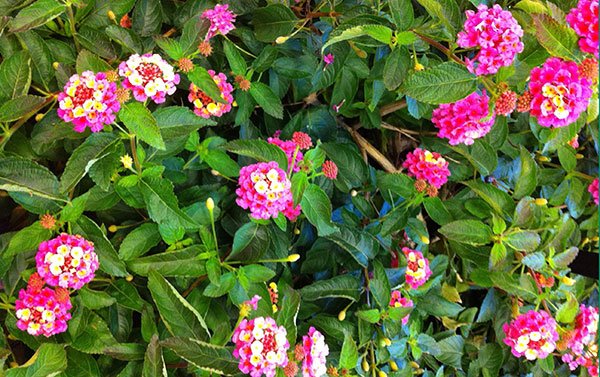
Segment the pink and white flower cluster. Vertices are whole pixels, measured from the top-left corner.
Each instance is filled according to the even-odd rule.
[[[73,122],[75,132],[84,132],[88,126],[92,132],[100,132],[105,124],[110,124],[115,120],[116,114],[120,109],[121,106],[116,96],[116,92],[117,88],[115,82],[109,82],[106,78],[106,74],[102,72],[95,74],[91,71],[85,71],[80,75],[76,74],[70,77],[69,81],[65,84],[64,89],[58,96],[59,106],[57,110],[58,116],[66,122]]]
[[[241,169],[236,192],[237,196],[236,203],[244,209],[250,209],[251,216],[258,219],[266,219],[278,217],[279,213],[283,213],[289,220],[295,220],[300,212],[300,205],[294,207],[290,181],[284,171],[280,169],[277,163],[272,161],[267,163],[262,162],[246,166]]]
[[[405,247],[402,250],[407,260],[407,265],[405,275],[406,282],[412,289],[416,289],[422,285],[428,280],[432,273],[429,267],[429,262],[420,251],[415,250]]]
[[[287,351],[290,345],[287,339],[287,333],[285,327],[277,325],[274,319],[269,317],[258,317],[253,319],[243,319],[236,328],[233,335],[232,340],[235,344],[235,348],[233,352],[234,357],[239,359],[239,367],[240,371],[253,377],[259,377],[263,374],[268,377],[274,377],[276,372],[276,367],[285,367],[288,363]]]
[[[298,172],[300,169],[300,162],[303,160],[304,156],[297,144],[294,140],[283,140],[279,138],[281,131],[276,131],[273,136],[268,138],[267,141],[271,144],[276,145],[283,150],[286,155],[288,159],[288,166],[293,166],[293,172]]]
[[[229,10],[229,4],[217,4],[214,8],[204,11],[201,16],[202,19],[206,19],[211,23],[205,39],[207,41],[219,33],[225,35],[235,28],[234,23],[236,19],[236,15]]]
[[[585,111],[592,95],[591,81],[580,76],[576,62],[564,61],[559,58],[551,57],[542,66],[533,68],[530,75],[529,89],[532,99],[530,106],[530,114],[535,117],[540,125],[546,127],[563,127],[575,122],[581,113]]]
[[[408,170],[406,174],[419,180],[424,180],[430,185],[439,189],[442,185],[446,183],[450,173],[448,167],[448,163],[439,153],[426,150],[417,147],[413,152],[408,153],[402,166]]]
[[[53,286],[58,286],[64,288],[79,289],[93,279],[95,272],[99,266],[98,256],[94,251],[93,245],[81,236],[62,233],[58,237],[41,243],[35,258],[38,272],[48,285]]]
[[[402,307],[413,307],[413,301],[408,298],[402,296],[401,292],[397,290],[395,290],[391,292],[391,297],[390,301],[389,306],[397,308]],[[403,325],[407,325],[410,315],[405,315],[407,316],[403,317],[401,321]]]
[[[71,317],[70,310],[72,307],[70,300],[68,290],[59,287],[55,289],[44,287],[44,283],[41,277],[37,273],[33,273],[30,277],[27,288],[20,290],[19,297],[15,302],[17,326],[20,330],[25,331],[31,335],[36,336],[43,335],[47,337],[63,332],[67,330],[67,322]]]
[[[227,102],[226,103],[216,102],[194,84],[190,83],[188,99],[194,106],[194,111],[197,115],[207,119],[211,116],[220,117],[231,111],[233,101],[234,101],[232,94],[233,90],[233,86],[227,82],[227,77],[222,73],[217,73],[212,70],[208,70],[208,72],[219,89],[221,93],[220,97]]]
[[[599,203],[599,179],[595,178],[588,188],[588,191],[592,196],[594,202],[597,206]]]
[[[319,377],[325,375],[327,371],[326,358],[329,354],[329,348],[325,341],[324,335],[311,326],[308,332],[308,334],[303,336],[303,342],[302,344],[304,352],[304,357],[302,365],[302,371],[303,377]]]
[[[157,104],[165,102],[166,96],[174,93],[176,89],[176,85],[180,82],[180,78],[178,74],[174,73],[174,68],[159,55],[147,53],[143,55],[135,54],[130,56],[128,60],[120,63],[119,68],[119,75],[124,78],[122,82],[123,87],[132,90],[134,98],[138,101],[143,102],[150,98]]]
[[[556,343],[559,337],[557,330],[557,324],[550,314],[543,310],[537,312],[531,309],[529,312],[520,315],[511,322],[503,325],[503,330],[505,334],[504,343],[511,347],[512,354],[516,357],[520,357],[524,356],[528,360],[543,359],[547,357],[556,349]]]
[[[483,4],[478,6],[478,11],[466,10],[467,19],[464,24],[464,30],[458,33],[457,45],[464,48],[480,47],[481,49],[473,60],[466,59],[467,68],[472,72],[478,75],[494,74],[502,67],[511,65],[516,55],[523,51],[524,46],[521,40],[524,31],[509,11],[503,9],[497,4],[490,8]]]
[[[438,137],[448,139],[450,145],[455,145],[459,144],[472,145],[475,139],[485,136],[491,129],[495,120],[495,113],[489,114],[489,99],[486,93],[479,94],[476,91],[465,98],[454,103],[448,104],[442,104],[432,112],[432,121],[439,130]]]
[[[598,35],[599,31],[598,20],[598,10],[599,4],[598,0],[579,0],[577,7],[572,9],[566,17],[567,22],[575,31],[580,38],[579,41],[579,46],[582,51],[587,53],[594,54],[597,59],[598,57],[599,46]]]
[[[567,349],[567,353],[562,356],[562,361],[568,364],[570,369],[574,370],[579,366],[586,368],[591,377],[598,377],[598,349],[597,338],[599,315],[598,308],[582,305],[581,304],[580,311],[575,319],[575,325],[573,330],[568,333]]]

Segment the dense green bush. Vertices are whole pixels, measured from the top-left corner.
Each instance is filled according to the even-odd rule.
[[[203,13],[216,5],[213,1],[141,0],[0,0],[0,128],[0,275],[2,280],[0,355],[7,376],[168,376],[240,374],[231,337],[243,318],[272,317],[287,333],[289,365],[276,375],[321,375],[323,371],[306,373],[295,347],[312,326],[326,337],[328,375],[453,376],[588,375],[585,366],[571,371],[563,356],[574,339],[584,337],[586,360],[597,360],[593,316],[586,317],[587,307],[598,307],[596,282],[571,272],[568,266],[580,255],[597,251],[599,214],[588,189],[597,175],[598,127],[597,62],[589,52],[597,52],[597,1],[581,0],[579,8],[595,2],[596,16],[588,24],[596,39],[589,45],[575,21],[565,21],[577,1],[498,1],[516,20],[511,28],[525,32],[508,46],[519,54],[505,58],[501,68],[480,76],[484,61],[472,66],[478,47],[459,47],[456,40],[467,18],[464,12],[489,0],[322,0],[232,0],[227,3],[236,16],[234,29],[213,30]],[[45,242],[62,233],[78,235],[91,242],[100,262],[93,281],[84,281],[94,263],[77,278],[66,276],[64,281],[87,283],[47,291],[58,309],[46,322],[51,330],[71,301],[69,326],[50,337],[31,335],[18,328],[38,314],[23,314],[19,291],[39,295],[40,274],[58,282],[64,257],[35,255],[57,247]],[[549,356],[511,353],[503,327],[519,315],[533,311],[547,313],[557,321]],[[159,53],[164,81],[140,93],[125,63],[133,54]],[[458,107],[446,127],[452,133],[470,119],[475,130],[459,143],[438,136],[431,113],[467,97],[468,106]],[[243,209],[236,197],[253,190],[274,196],[266,207]],[[547,67],[559,84],[534,91],[534,67]],[[259,162],[272,163],[261,177],[239,169]],[[72,122],[77,106],[92,115],[83,123]],[[78,238],[69,238],[87,257],[91,246]],[[548,99],[549,115],[534,101]],[[445,160],[450,165],[448,183],[443,176]],[[93,91],[105,94],[86,104]],[[143,65],[153,75],[157,62]],[[256,308],[246,301],[260,295]],[[437,153],[419,155],[417,147]],[[211,70],[225,74],[213,81]],[[239,180],[248,183],[236,195]],[[176,70],[167,80],[168,64]]]

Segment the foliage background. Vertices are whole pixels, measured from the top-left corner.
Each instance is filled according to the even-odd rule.
[[[329,363],[352,374],[368,375],[361,365],[364,356],[390,375],[471,376],[570,374],[557,357],[534,363],[514,359],[502,341],[501,327],[515,313],[551,300],[556,305],[555,316],[565,327],[572,322],[580,301],[597,305],[596,282],[571,274],[576,283],[569,286],[558,280],[553,288],[539,291],[530,271],[564,276],[578,251],[596,249],[598,216],[586,187],[597,174],[597,96],[576,124],[554,130],[541,127],[524,114],[498,118],[490,134],[469,147],[452,147],[436,136],[429,117],[436,104],[457,101],[479,88],[505,82],[522,94],[530,70],[552,55],[581,61],[575,33],[564,23],[564,15],[576,2],[504,1],[525,31],[525,50],[511,66],[483,82],[454,61],[455,37],[464,20],[464,12],[483,1],[425,0],[299,2],[244,0],[228,1],[238,18],[230,38],[214,38],[212,56],[193,59],[197,66],[247,78],[252,83],[250,91],[235,90],[236,109],[216,122],[202,120],[186,109],[188,81],[202,84],[203,78],[182,74],[182,84],[165,105],[144,107],[131,102],[121,112],[121,122],[140,139],[136,149],[144,171],[134,176],[122,168],[118,157],[131,152],[128,136],[110,127],[99,134],[78,134],[56,116],[56,95],[71,74],[88,69],[98,72],[113,69],[131,54],[156,51],[172,62],[194,53],[207,28],[198,15],[215,3],[203,1],[118,0],[114,1],[0,0],[0,86],[2,138],[0,147],[0,267],[3,334],[0,338],[0,354],[7,376],[160,376],[164,362],[169,376],[204,375],[210,370],[239,373],[226,345],[238,315],[238,304],[257,293],[263,297],[257,314],[272,315],[265,282],[277,281],[281,300],[276,319],[287,328],[292,345],[312,325],[324,333],[331,350]],[[48,339],[34,338],[16,329],[11,303],[34,269],[32,259],[38,244],[53,235],[39,224],[40,215],[54,214],[66,229],[93,241],[102,263],[97,279],[73,296],[74,307],[68,333]],[[304,215],[296,223],[252,221],[234,202],[235,179],[241,167],[256,159],[286,162],[281,152],[254,139],[266,139],[279,129],[284,139],[301,130],[320,142],[314,160],[332,159],[341,170],[336,181],[314,178],[302,200]],[[430,258],[433,275],[428,283],[410,294],[416,306],[404,330],[388,314],[389,291],[404,281],[404,267],[391,268],[395,253],[406,243],[417,247]],[[406,152],[419,145],[448,157],[452,176],[437,198],[424,197],[413,189],[414,181],[398,171]],[[218,254],[205,201],[214,198]],[[284,259],[294,252],[302,255],[298,263],[255,263],[261,260]],[[325,69],[322,50],[335,54],[335,62]],[[133,28],[121,28],[117,21],[129,13]],[[577,134],[581,145],[577,151],[566,144]],[[226,258],[243,262],[228,269],[220,262]],[[536,205],[535,198],[547,198],[548,205]],[[426,68],[415,72],[415,59]]]

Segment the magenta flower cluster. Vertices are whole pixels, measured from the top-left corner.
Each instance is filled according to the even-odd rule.
[[[464,48],[479,47],[479,51],[473,60],[466,59],[467,68],[472,72],[478,75],[495,74],[502,67],[511,65],[516,55],[523,51],[524,46],[521,40],[524,32],[516,20],[509,11],[504,10],[497,4],[490,8],[483,4],[478,6],[478,11],[466,10],[467,19],[464,24],[464,30],[458,33],[457,45]]]
[[[267,377],[274,377],[276,373],[276,367],[285,367],[288,363],[287,351],[290,345],[287,339],[287,332],[284,326],[278,326],[274,319],[269,317],[259,317],[252,319],[243,319],[236,328],[231,339],[235,344],[235,348],[232,355],[239,360],[239,368],[242,373],[248,374],[252,377],[259,377],[263,374]]]
[[[535,117],[540,125],[546,127],[562,127],[573,123],[586,108],[592,95],[591,82],[587,79],[580,76],[576,62],[565,61],[559,58],[551,57],[542,66],[533,68],[530,75],[529,89],[532,99],[530,106],[530,114]]]
[[[329,348],[325,341],[323,334],[311,326],[307,334],[303,336],[302,346],[304,353],[304,358],[302,364],[302,373],[303,377],[319,377],[325,375],[327,371],[326,358],[329,354]]]
[[[204,11],[201,16],[202,19],[207,19],[210,23],[209,29],[205,38],[206,41],[210,39],[219,33],[225,35],[235,28],[234,23],[236,19],[236,15],[229,10],[229,4],[217,4],[214,8]]]
[[[119,68],[119,75],[124,78],[122,82],[123,87],[132,90],[134,98],[138,101],[143,102],[149,98],[158,104],[165,102],[166,96],[174,93],[176,89],[176,85],[180,82],[180,78],[178,74],[174,73],[174,68],[159,55],[150,53],[139,56],[138,54],[131,55],[128,60],[120,63]]]
[[[426,150],[417,147],[413,152],[408,153],[402,166],[407,169],[407,174],[419,180],[423,180],[428,184],[433,186],[439,189],[442,185],[446,183],[450,173],[448,167],[448,163],[439,153]]]
[[[38,272],[48,285],[74,289],[79,289],[93,279],[95,272],[99,266],[98,258],[91,243],[79,235],[70,235],[62,232],[58,237],[41,243],[35,258]]]
[[[520,315],[508,324],[503,324],[503,330],[505,334],[504,343],[511,347],[512,354],[516,357],[524,357],[529,360],[543,359],[549,356],[556,348],[556,343],[559,337],[557,330],[557,324],[550,314],[543,310],[538,312],[531,310],[529,312]]]
[[[416,289],[422,285],[428,280],[432,273],[429,267],[429,262],[420,251],[415,250],[405,247],[402,250],[407,260],[407,265],[405,275],[406,282],[412,289]]]
[[[402,307],[412,307],[414,306],[413,301],[406,297],[402,297],[401,291],[395,290],[391,292],[391,297],[390,301],[389,306],[397,308]],[[403,325],[407,325],[410,315],[405,315],[407,316],[403,317],[401,321]]]
[[[579,41],[579,46],[581,51],[592,54],[598,59],[599,43],[598,36],[599,32],[598,19],[598,10],[599,4],[598,0],[579,0],[577,7],[572,9],[566,17],[567,22],[575,31],[580,38]]]
[[[298,147],[297,143],[293,140],[283,140],[279,138],[281,131],[276,131],[272,138],[271,136],[266,140],[271,144],[276,145],[283,150],[286,155],[288,159],[288,166],[293,166],[293,172],[298,172],[300,169],[300,163],[304,157],[302,152]]]
[[[448,104],[442,104],[432,112],[432,121],[439,130],[438,137],[448,139],[450,145],[455,145],[459,144],[472,145],[474,140],[485,136],[491,129],[495,120],[495,113],[490,114],[488,109],[489,103],[489,99],[486,93],[479,94],[475,92],[465,98],[454,103]]]
[[[106,78],[106,74],[102,72],[95,74],[91,71],[85,71],[80,75],[74,74],[65,85],[63,91],[58,96],[59,106],[57,110],[58,116],[66,122],[73,122],[75,132],[84,132],[89,127],[92,132],[99,132],[106,124],[110,124],[115,120],[116,114],[120,109],[121,106],[116,96],[116,92],[117,88],[115,82],[109,82]]]
[[[240,171],[238,183],[239,186],[236,191],[237,196],[236,203],[244,209],[250,209],[251,216],[258,219],[266,219],[278,217],[279,213],[283,213],[289,220],[295,220],[300,212],[300,206],[293,207],[293,200],[291,190],[291,184],[285,172],[280,168],[276,162],[262,162],[243,167]]]
[[[598,348],[597,339],[599,316],[598,308],[582,305],[581,304],[580,311],[575,319],[574,329],[567,334],[567,352],[562,357],[562,361],[568,364],[570,369],[574,370],[579,366],[586,368],[590,376],[594,377],[598,377]]]
[[[597,178],[596,177],[588,187],[588,191],[592,196],[594,202],[597,206],[599,203],[599,179]]]

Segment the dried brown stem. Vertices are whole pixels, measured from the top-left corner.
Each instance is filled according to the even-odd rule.
[[[376,148],[366,140],[363,136],[359,134],[357,130],[349,126],[344,123],[340,122],[341,125],[347,130],[358,145],[361,150],[365,152],[380,164],[385,171],[391,173],[397,173],[398,171],[393,163]]]

